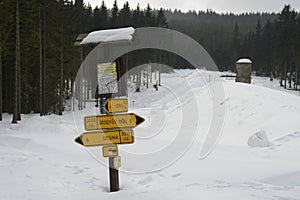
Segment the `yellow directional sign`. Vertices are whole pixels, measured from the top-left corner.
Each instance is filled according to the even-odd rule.
[[[114,157],[118,156],[118,149],[117,145],[112,145],[114,146],[104,146],[102,150],[103,154],[103,157]]]
[[[92,146],[101,146],[115,144],[130,144],[134,142],[133,130],[131,129],[126,129],[122,130],[118,130],[99,132],[88,132],[84,133],[80,136],[75,139],[75,142],[87,147]]]
[[[119,99],[115,99],[109,98],[111,99],[108,99],[104,105],[104,107],[108,113],[113,113],[128,112],[128,99],[124,98]]]
[[[145,119],[133,113],[128,113],[124,114],[108,115],[90,116],[86,116],[84,119],[85,125],[85,129],[89,131],[92,130],[110,129],[127,128],[133,128],[137,126],[145,121]]]

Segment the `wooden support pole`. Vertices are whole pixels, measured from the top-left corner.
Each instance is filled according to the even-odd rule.
[[[109,171],[110,187],[110,192],[114,192],[119,191],[119,176],[118,169],[115,169],[114,166],[114,157],[109,157]]]

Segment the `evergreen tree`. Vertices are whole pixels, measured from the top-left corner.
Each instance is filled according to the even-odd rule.
[[[105,3],[103,0],[101,6],[100,11],[101,27],[99,28],[103,29],[107,28],[108,24],[108,13],[106,5],[105,7]]]
[[[147,4],[147,7],[145,13],[145,22],[144,26],[148,27],[152,27],[156,26],[155,16],[154,16],[152,12],[152,7],[151,9],[150,4]]]
[[[254,59],[253,70],[257,72],[257,75],[261,75],[261,72],[259,72],[262,68],[262,61],[264,58],[263,59],[262,44],[262,37],[261,39],[262,31],[261,24],[260,20],[258,20],[256,28],[254,44],[255,48],[254,55]]]
[[[234,30],[232,36],[232,62],[233,60],[232,67],[232,71],[235,67],[233,66],[235,66],[235,62],[236,62],[240,55],[240,43],[241,45],[240,36],[240,32],[238,24],[236,23],[234,27]]]
[[[272,73],[274,73],[272,68],[272,64],[273,46],[273,26],[269,19],[263,28],[262,37],[262,41],[261,48],[264,56],[262,62],[263,72],[269,75]]]
[[[110,26],[112,28],[120,27],[119,26],[119,11],[117,3],[117,0],[115,0],[113,6],[112,10],[111,11]]]
[[[132,13],[132,23],[135,28],[138,28],[143,26],[144,22],[144,14],[140,9],[139,3],[138,5],[137,3],[137,7]]]
[[[129,27],[127,26],[132,26],[131,17],[131,13],[129,5],[130,4],[126,1],[124,4],[122,9],[120,10],[119,15],[119,20],[120,26]]]
[[[300,67],[300,52],[298,48],[300,44],[300,16],[289,6],[285,6],[280,15],[265,13],[246,13],[235,15],[231,13],[225,14],[218,14],[211,10],[195,12],[195,11],[186,12],[166,10],[152,10],[149,4],[145,10],[141,11],[139,5],[131,11],[127,1],[119,12],[116,0],[114,3],[114,7],[111,11],[111,16],[108,21],[108,11],[103,0],[101,7],[93,10],[90,5],[85,5],[82,0],[42,0],[19,1],[19,29],[20,55],[18,59],[17,46],[16,0],[0,0],[0,7],[0,119],[2,112],[14,113],[14,99],[17,94],[17,113],[40,112],[42,116],[47,113],[62,113],[62,100],[71,96],[72,87],[81,61],[81,55],[85,55],[93,48],[85,46],[82,51],[73,46],[75,38],[81,33],[88,33],[94,30],[127,26],[141,27],[152,26],[169,27],[188,35],[201,44],[210,54],[221,69],[227,70],[229,65],[235,69],[235,61],[241,57],[248,57],[254,61],[254,69],[267,74],[277,71],[282,73],[285,79],[285,71],[296,72]],[[161,51],[146,50],[137,52],[133,55],[129,55],[128,64],[133,66],[137,64],[152,61],[160,62],[178,67],[189,67],[185,60],[177,56]],[[14,68],[20,62],[19,73]]]
[[[275,61],[278,67],[277,69],[281,72],[283,79],[287,79],[286,78],[287,71],[293,71],[294,55],[295,49],[296,33],[295,35],[296,23],[296,13],[293,9],[292,11],[290,5],[285,5],[284,9],[281,12],[277,21],[275,21],[275,48],[274,55]]]
[[[159,12],[158,10],[157,18],[157,22],[156,24],[160,27],[167,28],[168,26],[168,25],[164,12],[162,8],[160,8]]]
[[[100,9],[96,6],[93,11],[93,30],[97,30],[101,29],[102,24],[101,21],[100,13]]]

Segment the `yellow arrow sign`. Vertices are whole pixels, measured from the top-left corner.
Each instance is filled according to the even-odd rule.
[[[92,130],[110,129],[127,128],[133,128],[137,126],[145,121],[145,119],[133,113],[125,113],[127,114],[108,115],[90,116],[86,116],[84,119],[85,125],[85,129],[89,131]]]
[[[123,98],[121,99],[113,99],[111,98],[107,100],[104,106],[104,107],[108,113],[113,113],[128,112],[128,99]]]
[[[130,144],[134,142],[133,130],[129,129],[126,129],[122,130],[109,131],[99,132],[88,132],[84,133],[75,139],[75,142],[82,145],[87,147],[94,146],[99,146],[115,144]]]

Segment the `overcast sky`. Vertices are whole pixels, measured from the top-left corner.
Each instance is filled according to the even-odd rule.
[[[252,11],[255,12],[257,11],[262,12],[280,12],[285,4],[290,4],[295,10],[300,11],[300,0],[128,0],[129,4],[131,8],[136,8],[137,4],[140,4],[141,8],[145,8],[149,2],[152,8],[161,8],[159,7],[168,8],[175,9],[175,8],[179,9],[183,11],[193,10],[205,10],[208,8],[220,13],[221,12],[225,13],[230,11],[235,13],[248,12]],[[83,0],[87,5],[88,1],[93,7],[101,5],[102,0]],[[106,6],[110,8],[112,7],[114,0],[105,0]],[[126,0],[117,0],[119,9],[121,8]]]

